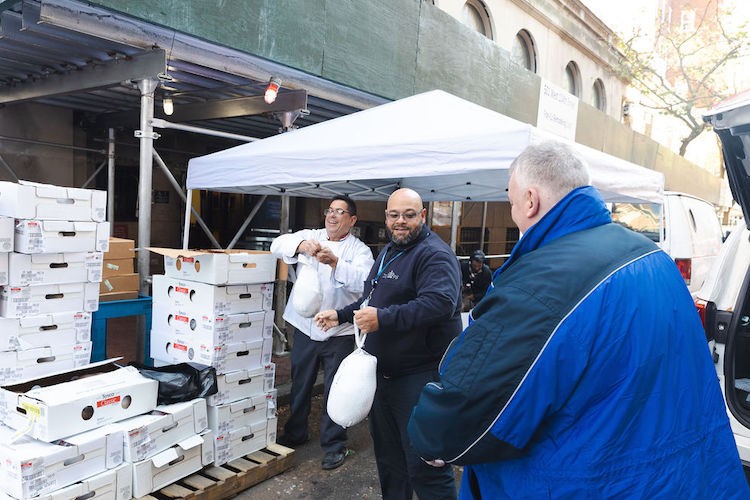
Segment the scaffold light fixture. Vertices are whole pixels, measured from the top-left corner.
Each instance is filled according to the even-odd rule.
[[[271,77],[264,94],[264,101],[268,104],[272,104],[276,99],[281,83],[280,79],[276,77]]]

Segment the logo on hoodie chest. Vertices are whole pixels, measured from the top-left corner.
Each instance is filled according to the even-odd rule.
[[[386,279],[397,280],[399,279],[399,275],[395,273],[392,270],[386,273],[381,276],[381,279]]]

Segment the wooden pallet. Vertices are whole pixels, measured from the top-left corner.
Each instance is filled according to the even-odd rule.
[[[270,444],[266,448],[230,462],[219,467],[213,466],[208,466],[196,473],[186,477],[147,496],[141,497],[140,500],[168,500],[172,499],[201,500],[220,500],[230,498],[242,491],[267,479],[288,470],[293,464],[294,450],[277,444]]]

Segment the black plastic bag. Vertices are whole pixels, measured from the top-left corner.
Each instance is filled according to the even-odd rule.
[[[143,376],[159,381],[157,404],[170,404],[187,401],[201,397],[206,397],[217,393],[218,390],[215,367],[186,362],[160,367],[152,367],[131,361],[130,365],[136,367]]]

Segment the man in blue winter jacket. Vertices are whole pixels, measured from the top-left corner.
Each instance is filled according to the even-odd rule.
[[[472,313],[472,322],[447,350],[440,365],[440,380],[424,387],[407,427],[413,446],[428,463],[439,466],[449,463],[465,465],[460,492],[460,498],[750,498],[705,337],[690,294],[673,261],[650,241],[611,222],[610,215],[597,190],[591,186],[586,166],[568,147],[554,142],[527,147],[511,165],[508,195],[513,219],[523,234],[506,263],[494,275],[492,288]]]
[[[407,420],[424,384],[437,379],[437,366],[446,347],[461,330],[461,285],[458,261],[451,248],[426,226],[426,213],[420,195],[411,189],[399,189],[392,193],[387,203],[386,224],[391,241],[376,258],[365,285],[362,298],[342,309],[322,311],[315,318],[324,329],[352,321],[367,335],[364,349],[377,358],[377,388],[369,420],[382,494],[384,500],[411,500],[414,492],[422,499],[446,499],[457,498],[452,466],[433,467],[423,462],[410,445],[406,432]]]

